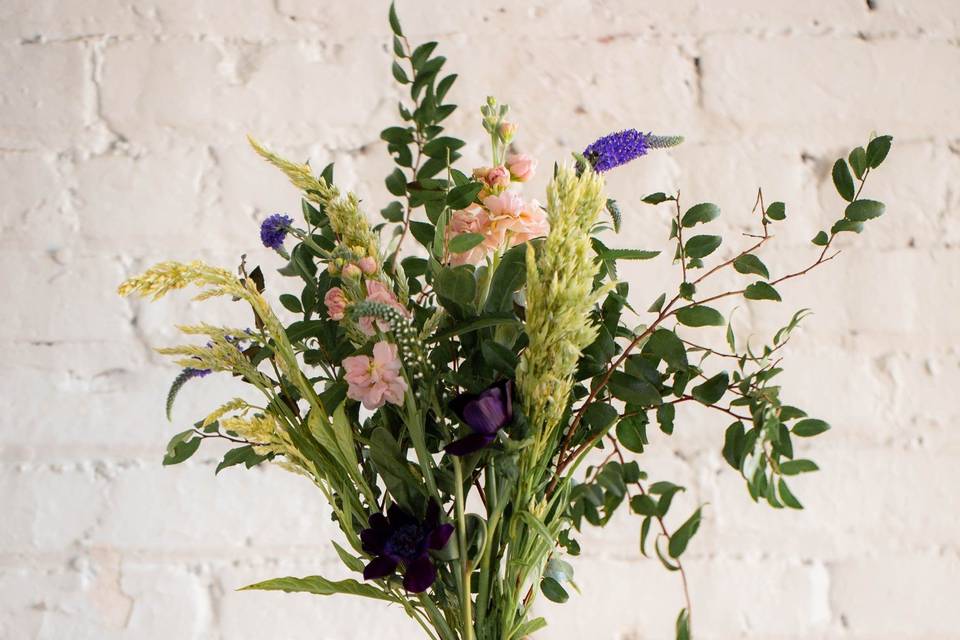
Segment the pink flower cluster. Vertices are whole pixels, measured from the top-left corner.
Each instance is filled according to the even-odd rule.
[[[410,313],[398,300],[391,290],[381,282],[376,280],[366,280],[366,300],[383,303],[393,307],[406,317],[410,317]],[[324,296],[324,302],[330,319],[338,321],[343,320],[349,302],[344,291],[339,287],[331,287]],[[370,317],[363,317],[358,320],[359,329],[367,336],[375,335],[374,318]],[[376,323],[381,331],[386,331],[390,328],[386,321],[377,319]]]
[[[359,401],[369,410],[379,409],[386,402],[401,406],[408,386],[402,374],[402,366],[398,357],[396,345],[380,340],[373,347],[372,356],[361,355],[344,358],[345,379],[348,384],[347,397]]]

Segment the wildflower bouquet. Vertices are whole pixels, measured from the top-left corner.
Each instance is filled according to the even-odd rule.
[[[537,169],[536,160],[510,151],[517,129],[507,107],[490,98],[480,111],[490,146],[490,165],[466,173],[457,167],[463,141],[444,134],[442,123],[456,108],[444,100],[457,76],[441,74],[445,59],[434,55],[437,42],[411,47],[391,6],[395,80],[409,88],[409,101],[398,106],[402,122],[381,132],[396,165],[385,184],[396,199],[381,209],[384,222],[372,227],[357,197],[336,187],[332,164],[317,175],[310,166],[286,160],[252,139],[254,151],[284,173],[302,194],[302,221],[278,213],[263,221],[260,239],[287,262],[278,272],[296,286],[278,297],[289,323],[267,302],[265,273],[241,264],[237,273],[198,262],[158,264],[120,286],[120,294],[157,297],[194,284],[201,300],[226,296],[253,309],[253,326],[239,329],[200,323],[179,328],[200,341],[159,350],[183,367],[168,395],[167,412],[185,382],[216,372],[233,375],[254,389],[259,400],[231,398],[170,441],[163,464],[183,463],[209,438],[235,442],[216,469],[273,463],[310,478],[329,503],[343,538],[333,548],[356,579],[334,580],[318,576],[274,578],[246,588],[360,596],[400,605],[435,640],[513,640],[528,637],[547,623],[531,613],[539,593],[556,602],[567,601],[582,528],[605,525],[622,505],[637,515],[641,551],[683,575],[683,555],[701,523],[701,510],[683,514],[670,529],[665,520],[680,485],[648,477],[631,454],[643,454],[651,423],[672,434],[678,403],[702,404],[729,425],[718,447],[753,499],[775,507],[802,508],[787,482],[818,467],[800,451],[801,440],[826,432],[828,424],[783,401],[775,379],[781,371],[780,351],[807,311],[800,310],[765,344],[740,344],[715,302],[725,298],[780,302],[780,285],[831,260],[837,235],[857,232],[885,211],[882,203],[860,197],[865,181],[886,157],[892,138],[877,136],[833,165],[833,180],[845,209],[836,224],[814,236],[811,263],[795,273],[771,274],[759,255],[786,214],[785,204],[756,197],[756,230],[716,260],[723,238],[703,231],[721,212],[714,203],[681,204],[679,194],[653,193],[642,200],[671,221],[666,242],[679,276],[644,311],[628,303],[629,284],[618,279],[618,262],[653,259],[661,250],[609,248],[600,237],[621,227],[621,208],[605,194],[603,173],[682,139],[629,130],[604,136],[553,169],[543,206],[519,192]],[[724,352],[702,346],[695,331],[724,331],[728,345]],[[744,283],[729,291],[712,287],[712,275],[730,270],[742,275]],[[690,602],[677,617],[677,637],[690,636]],[[412,240],[418,249],[403,257]]]

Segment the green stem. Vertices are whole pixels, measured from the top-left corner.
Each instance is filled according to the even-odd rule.
[[[448,624],[443,614],[431,598],[422,592],[419,597],[421,603],[426,610],[428,616],[441,637],[445,640],[456,640],[456,636]]]
[[[500,518],[503,510],[499,505],[497,483],[494,462],[491,458],[485,470],[486,476],[488,519],[488,529],[482,556],[477,603],[477,627],[482,630],[487,613],[490,582],[492,578],[490,571],[491,558],[493,549],[497,547],[497,536]]]
[[[458,457],[454,457],[453,461],[455,476],[455,506],[457,522],[459,552],[462,578],[460,587],[463,633],[463,640],[474,640],[474,633],[472,615],[472,606],[470,592],[470,567],[467,552],[466,526],[464,508],[463,475],[462,467]]]

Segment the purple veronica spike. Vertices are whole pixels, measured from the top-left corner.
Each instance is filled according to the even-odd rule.
[[[273,214],[264,220],[261,225],[260,236],[263,246],[276,250],[281,248],[290,226],[294,221],[288,216],[280,214]]]
[[[413,593],[419,593],[429,588],[436,579],[436,569],[428,552],[432,550],[438,551],[445,547],[454,529],[450,523],[440,524],[440,507],[432,502],[428,506],[425,520],[421,522],[395,504],[390,506],[386,516],[377,512],[368,517],[369,528],[360,532],[363,551],[374,557],[364,568],[364,576],[366,580],[387,578],[400,568],[404,573],[403,583],[406,590]]]
[[[188,379],[205,377],[211,373],[211,369],[200,369],[188,367],[183,370],[181,375]]]
[[[473,431],[464,437],[451,443],[445,447],[445,451],[451,455],[460,456],[475,452],[491,444],[495,439],[497,433],[513,420],[512,403],[512,381],[504,380],[493,385],[478,394],[461,394],[451,401],[450,406],[456,416]]]
[[[629,162],[647,153],[649,146],[648,142],[649,134],[645,134],[633,129],[629,129],[601,137],[586,148],[583,153],[584,158],[590,163],[596,172],[601,173]]]

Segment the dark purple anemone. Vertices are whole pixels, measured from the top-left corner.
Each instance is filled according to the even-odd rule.
[[[363,574],[366,580],[386,578],[391,575],[399,568],[404,572],[403,586],[408,592],[419,593],[429,588],[436,579],[436,569],[429,554],[430,550],[439,551],[446,545],[454,529],[452,524],[440,524],[440,510],[437,504],[431,501],[428,505],[425,521],[421,522],[395,504],[390,506],[386,516],[376,512],[369,517],[369,528],[360,532],[363,550],[375,558],[365,566]]]
[[[497,383],[477,394],[462,394],[451,400],[450,407],[458,418],[472,430],[470,434],[447,445],[444,451],[455,456],[463,456],[477,451],[491,444],[495,439],[498,432],[512,421],[512,384],[509,379]]]
[[[260,236],[263,246],[276,250],[281,248],[289,229],[293,222],[291,217],[281,214],[273,214],[264,220],[261,225]]]

